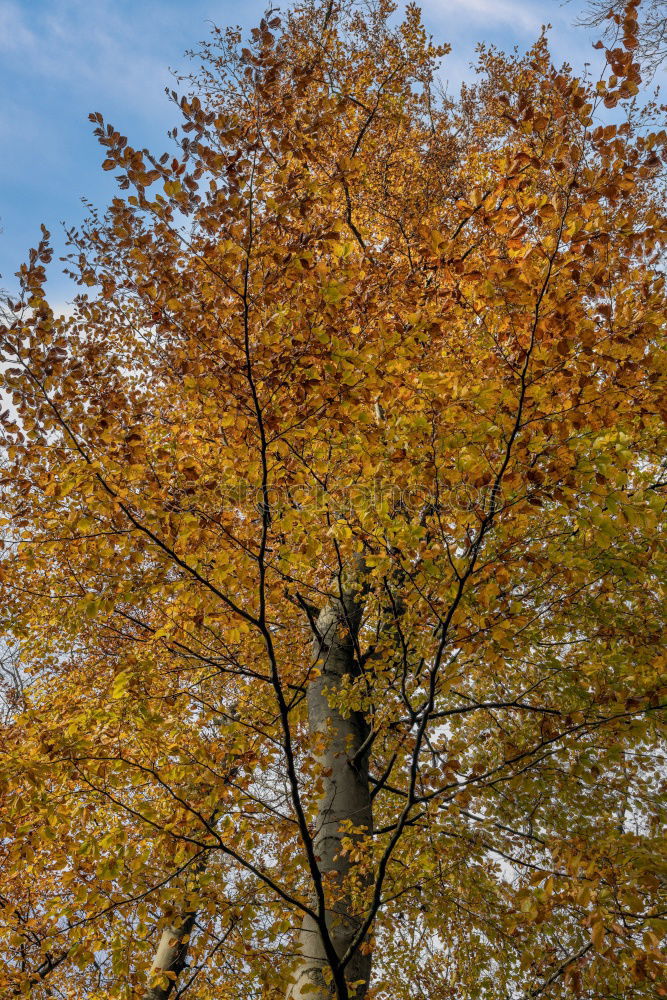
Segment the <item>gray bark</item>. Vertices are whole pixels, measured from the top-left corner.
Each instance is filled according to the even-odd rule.
[[[180,913],[176,913],[164,928],[154,958],[149,977],[149,986],[142,996],[142,1000],[167,1000],[173,990],[182,971],[186,968],[190,937],[194,929],[197,913],[195,909],[183,909]],[[205,871],[210,854],[204,853],[190,871],[186,886],[188,890],[196,889],[201,874]],[[214,812],[210,819],[211,825],[216,822],[217,816]]]
[[[362,713],[352,712],[344,717],[336,708],[332,708],[326,690],[334,694],[355,670],[354,641],[358,632],[361,618],[361,597],[359,593],[349,593],[340,600],[331,601],[319,615],[317,626],[321,638],[315,641],[315,653],[321,674],[310,682],[307,695],[310,733],[324,735],[324,748],[317,758],[323,777],[323,793],[319,802],[314,847],[321,873],[336,897],[334,905],[326,911],[326,924],[337,955],[341,959],[357,931],[362,920],[352,912],[347,888],[354,864],[341,852],[342,824],[349,820],[368,833],[372,833],[372,813],[368,774],[368,754],[358,755],[368,735],[368,725]],[[323,972],[328,965],[319,929],[312,919],[305,915],[299,938],[299,952],[302,957],[295,982],[288,991],[289,1000],[329,1000],[335,993],[334,987],[327,985]],[[348,992],[355,1000],[362,1000],[366,993],[371,972],[371,956],[358,950],[345,969],[346,984],[362,981],[362,985]]]
[[[156,980],[159,974],[171,973],[174,975],[166,978],[162,974],[155,985],[150,986],[143,996],[143,1000],[167,1000],[175,985],[178,977],[185,967],[188,949],[188,939],[193,930],[196,914],[189,912],[169,923],[164,929],[155,956],[151,970],[151,981]]]

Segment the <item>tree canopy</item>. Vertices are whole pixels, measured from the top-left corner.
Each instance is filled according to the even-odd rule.
[[[0,995],[76,1000],[275,998],[518,1000],[539,997],[661,998],[661,939],[665,931],[664,777],[665,617],[665,135],[658,106],[636,100],[641,81],[632,46],[633,3],[625,9],[626,31],[599,83],[552,64],[545,36],[524,56],[481,47],[477,80],[454,99],[438,88],[438,67],[448,48],[431,41],[413,4],[399,18],[392,4],[306,1],[281,15],[269,11],[249,39],[215,28],[183,88],[172,152],[160,157],[134,147],[97,112],[90,116],[122,193],[69,235],[68,269],[80,287],[69,316],[54,314],[44,287],[51,251],[47,231],[20,272],[21,295],[8,304],[1,337],[4,371],[0,624],[16,684],[0,726]]]

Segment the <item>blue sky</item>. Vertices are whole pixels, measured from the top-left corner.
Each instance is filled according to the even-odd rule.
[[[101,172],[102,151],[92,134],[88,113],[97,110],[134,144],[160,152],[168,147],[165,132],[179,120],[163,89],[175,85],[169,70],[186,66],[183,51],[208,35],[211,23],[251,27],[264,12],[265,0],[94,0],[0,0],[0,216],[0,288],[16,289],[15,271],[37,239],[42,221],[52,232],[57,252],[63,249],[61,221],[74,225],[83,218],[82,196],[102,206],[117,191],[112,175]],[[443,64],[443,76],[454,91],[469,74],[476,41],[493,42],[505,48],[530,46],[545,21],[552,23],[552,48],[558,61],[568,60],[578,69],[594,56],[591,33],[574,26],[581,0],[564,5],[554,0],[423,0],[424,20],[436,39],[452,43],[453,51]],[[50,270],[49,291],[55,301],[64,304],[74,291],[55,263]]]

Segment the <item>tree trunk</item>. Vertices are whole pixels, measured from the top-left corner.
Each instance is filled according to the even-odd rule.
[[[337,956],[342,958],[359,928],[360,917],[352,913],[349,886],[355,863],[341,853],[342,827],[346,820],[368,833],[372,832],[372,814],[368,775],[368,753],[357,756],[368,735],[368,724],[360,712],[347,713],[345,717],[330,705],[326,690],[334,694],[355,670],[355,642],[361,619],[361,595],[350,592],[340,600],[333,601],[320,613],[317,624],[321,639],[316,640],[315,649],[320,675],[309,684],[307,696],[310,734],[324,736],[323,747],[317,757],[323,776],[323,793],[318,804],[317,829],[314,846],[327,891],[328,904],[333,904],[326,910],[326,922]],[[302,957],[296,980],[288,992],[289,1000],[329,1000],[335,993],[334,985],[327,985],[324,973],[328,966],[319,929],[307,915],[303,921],[299,939],[299,950]],[[371,955],[357,952],[344,970],[350,997],[360,1000],[365,996],[370,976]],[[350,984],[360,981],[362,985],[352,988]]]
[[[182,918],[172,921],[164,928],[151,970],[151,981],[157,980],[156,984],[149,987],[143,996],[143,1000],[167,1000],[173,989],[180,974],[185,967],[187,957],[189,936],[192,932],[196,916],[195,912],[188,912]],[[159,973],[163,974],[157,981]]]

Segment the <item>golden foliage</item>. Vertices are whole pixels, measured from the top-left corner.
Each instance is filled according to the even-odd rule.
[[[431,45],[414,6],[395,28],[388,0],[364,8],[307,1],[284,18],[269,14],[248,42],[216,28],[182,100],[178,155],[155,158],[92,115],[106,159],[127,193],[70,235],[70,269],[81,287],[70,318],[53,314],[44,290],[48,233],[20,272],[23,292],[3,330],[4,382],[13,405],[4,415],[2,625],[7,648],[21,648],[26,691],[2,731],[0,869],[1,994],[100,999],[141,995],[161,922],[185,907],[198,913],[183,985],[190,999],[282,996],[294,963],[295,931],[313,890],[306,850],[321,781],[302,696],[318,669],[311,654],[314,616],[356,565],[363,564],[364,613],[356,647],[357,673],[338,695],[340,711],[362,711],[371,723],[375,835],[350,841],[350,893],[373,931],[375,998],[657,997],[665,906],[659,805],[664,783],[665,604],[664,171],[666,134],[632,104],[636,74],[629,45],[611,56],[615,79],[598,87],[552,66],[544,37],[522,58],[482,49],[478,83],[453,101],[438,94],[435,73],[446,48]]]

